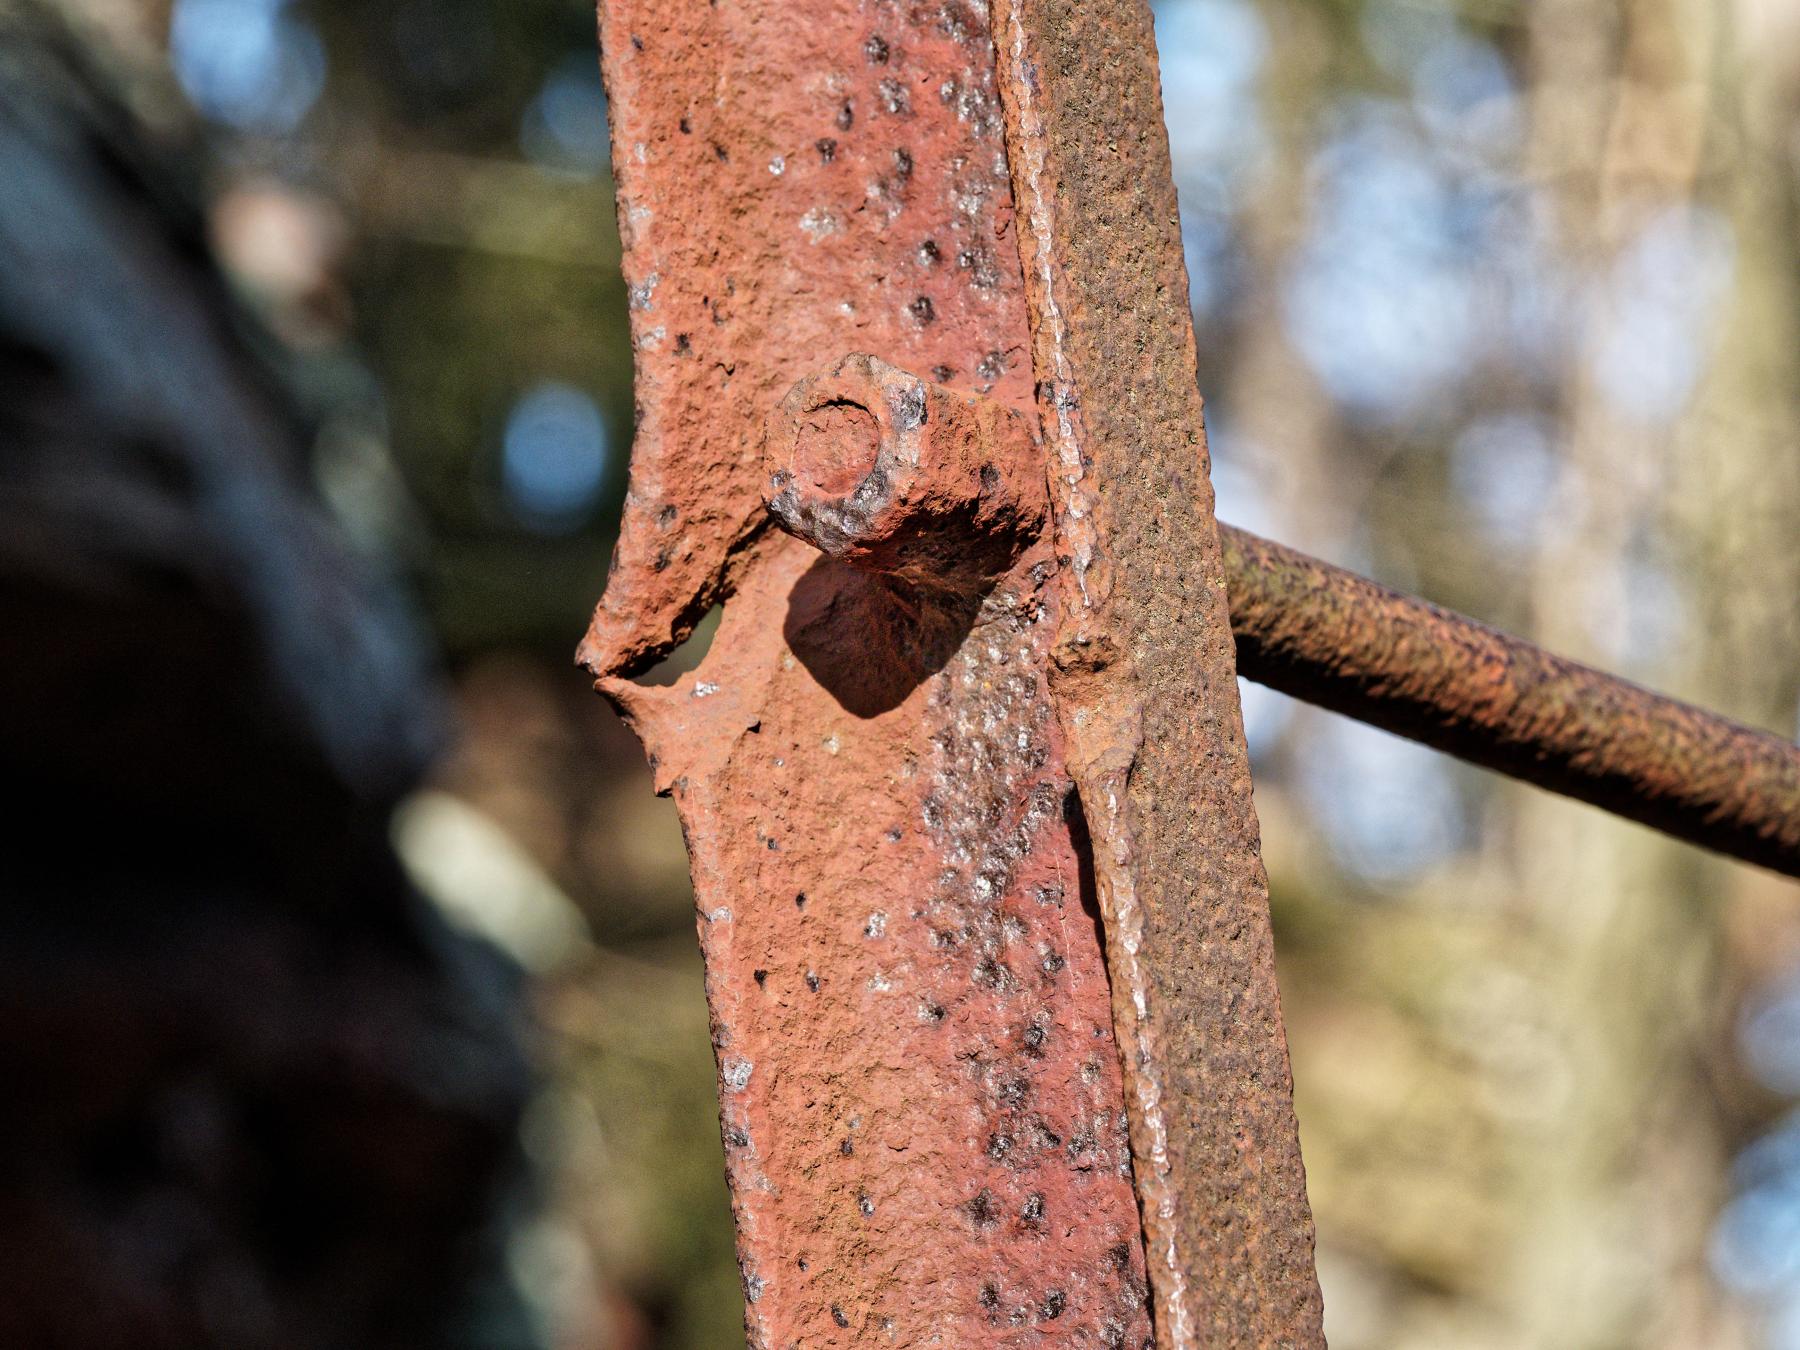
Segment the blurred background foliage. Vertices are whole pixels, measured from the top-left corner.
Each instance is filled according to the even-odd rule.
[[[1800,697],[1800,8],[1778,0],[1160,0],[1158,37],[1224,517],[1756,725],[1793,736]],[[542,1199],[511,1239],[507,1260],[546,1345],[716,1348],[741,1334],[712,1093],[711,1062],[679,826],[650,790],[637,747],[570,668],[570,652],[603,581],[631,437],[630,368],[592,14],[581,0],[55,0],[64,17],[205,203],[214,251],[281,345],[280,364],[315,416],[317,483],[355,540],[411,577],[454,677],[460,730],[435,779],[399,812],[395,837],[417,880],[456,922],[495,941],[532,973],[543,1081],[523,1129]],[[1251,688],[1246,706],[1334,1347],[1800,1346],[1800,891]]]

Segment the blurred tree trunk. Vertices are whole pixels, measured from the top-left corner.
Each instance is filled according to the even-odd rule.
[[[1723,1200],[1732,1152],[1767,1101],[1731,1082],[1728,1009],[1746,954],[1772,962],[1759,938],[1792,909],[1793,886],[1530,789],[1490,781],[1484,846],[1399,889],[1390,907],[1358,907],[1317,845],[1283,838],[1314,833],[1273,774],[1259,776],[1310,1186],[1319,1220],[1328,1323],[1335,1348],[1743,1346],[1755,1343],[1750,1319],[1721,1292],[1707,1265],[1707,1237]],[[1793,730],[1800,635],[1800,434],[1796,217],[1787,145],[1800,68],[1777,64],[1800,32],[1740,32],[1711,0],[1539,0],[1520,9],[1528,119],[1517,186],[1548,233],[1546,291],[1560,291],[1574,330],[1547,386],[1563,455],[1559,499],[1541,503],[1549,530],[1524,568],[1525,613],[1506,617],[1544,644],[1786,734]],[[1295,362],[1277,310],[1266,303],[1237,333],[1230,391],[1236,422],[1273,451],[1263,476],[1305,547],[1337,547],[1373,504],[1364,479],[1381,448],[1355,441]],[[1308,161],[1341,78],[1320,70],[1312,28],[1319,11],[1262,0],[1271,40],[1263,82],[1271,164],[1243,220],[1254,294],[1278,297],[1313,198]],[[1691,301],[1722,276],[1724,291],[1685,333],[1703,363],[1691,401],[1656,385],[1625,401],[1599,371],[1641,285]],[[1440,583],[1467,578],[1478,603],[1511,609],[1496,551],[1441,524],[1459,520],[1443,484],[1413,485],[1405,519],[1387,522],[1399,550],[1412,545]],[[1459,418],[1541,397],[1528,355],[1468,392]],[[1646,238],[1700,247],[1694,263],[1667,242],[1645,276]],[[1296,745],[1316,726],[1302,710],[1285,734]]]
[[[1783,394],[1749,385],[1737,371],[1794,378],[1792,337],[1757,321],[1755,296],[1790,290],[1793,247],[1774,249],[1766,209],[1753,200],[1708,201],[1719,142],[1739,120],[1738,59],[1720,8],[1703,0],[1636,0],[1619,8],[1555,0],[1534,7],[1528,36],[1535,77],[1529,170],[1550,196],[1562,257],[1601,288],[1592,321],[1572,347],[1562,416],[1567,450],[1557,531],[1538,557],[1535,634],[1549,646],[1768,726],[1792,717],[1793,583],[1770,570],[1792,565],[1795,531],[1792,424],[1746,434],[1734,424],[1791,413]],[[1527,1206],[1504,1293],[1520,1309],[1523,1340],[1537,1347],[1732,1345],[1747,1343],[1746,1319],[1719,1291],[1706,1265],[1707,1233],[1722,1201],[1732,1123],[1722,1118],[1708,1063],[1717,1052],[1725,897],[1747,874],[1645,831],[1517,789],[1511,869],[1542,955],[1534,978],[1559,1042],[1558,1104],[1541,1134],[1520,1137],[1513,1162]],[[1638,286],[1685,288],[1703,296],[1723,222],[1736,242],[1728,300],[1713,312],[1700,303],[1688,338],[1703,366],[1702,397],[1670,413],[1661,387],[1629,396],[1604,375],[1609,343],[1630,342]],[[1660,261],[1684,275],[1640,275],[1656,238],[1687,248]],[[1708,596],[1728,597],[1723,624],[1687,610]],[[1714,575],[1661,567],[1666,557],[1707,561]],[[1754,183],[1751,172],[1725,175],[1725,183]],[[1715,351],[1715,322],[1729,335]]]
[[[1266,157],[1237,221],[1244,240],[1246,274],[1239,283],[1248,302],[1232,336],[1223,402],[1235,411],[1234,431],[1255,457],[1246,467],[1267,490],[1280,523],[1319,557],[1338,558],[1355,534],[1367,486],[1340,450],[1344,430],[1338,409],[1293,345],[1282,303],[1287,275],[1306,236],[1311,202],[1309,171],[1323,99],[1330,86],[1324,77],[1331,47],[1323,15],[1291,0],[1276,0],[1263,6],[1268,29],[1282,37],[1269,46],[1261,83],[1261,106],[1268,133]]]

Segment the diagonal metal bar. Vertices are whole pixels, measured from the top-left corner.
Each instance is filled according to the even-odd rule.
[[[1003,0],[995,6],[1002,97],[1030,311],[1040,422],[1050,455],[1063,608],[1051,687],[1092,838],[1153,1294],[1157,1346],[1167,1350],[1204,1346],[1323,1346],[1321,1305],[1292,1095],[1212,497],[1177,209],[1163,120],[1150,7],[1142,0]]]
[[[1233,527],[1221,525],[1225,570],[1239,674],[1295,697],[1362,720],[1490,769],[1597,806],[1690,842],[1800,877],[1800,746],[1558,656],[1512,636]]]

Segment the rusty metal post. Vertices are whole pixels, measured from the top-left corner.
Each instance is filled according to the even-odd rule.
[[[1151,1335],[1143,1247],[1105,967],[1062,741],[1044,676],[1058,616],[1040,453],[1032,441],[1029,331],[985,8],[958,0],[916,6],[846,0],[604,0],[602,30],[640,409],[622,537],[582,658],[646,743],[660,789],[675,795],[689,843],[720,1076],[722,1122],[752,1347],[1144,1345]],[[668,689],[631,679],[723,601],[721,628],[698,671]],[[848,351],[872,351],[923,380],[865,361],[821,369]]]
[[[1153,1291],[1158,1347],[1323,1346],[1322,1313],[1271,938],[1196,375],[1195,345],[1149,5],[1140,0],[998,0],[1001,83],[1031,318],[1041,426],[1054,465],[1056,538],[1063,601],[1052,690],[1093,839]]]
[[[1776,866],[1793,852],[1794,757],[1624,686],[1250,537],[1215,526],[1148,7],[1140,0],[996,0],[1000,49],[976,0],[902,6],[886,0],[602,0],[601,19],[640,416],[615,567],[580,657],[644,740],[661,790],[675,795],[690,844],[751,1346],[1145,1344],[1163,1346],[1320,1346],[1320,1310],[1226,609],[1251,675],[1483,762]],[[633,682],[719,602],[725,616],[701,669],[668,689]]]

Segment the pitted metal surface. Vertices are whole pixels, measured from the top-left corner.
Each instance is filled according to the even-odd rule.
[[[658,779],[682,809],[696,891],[752,1346],[1140,1346],[1150,1338],[1144,1260],[1103,957],[1044,673],[1056,619],[1050,548],[1026,499],[1043,472],[1031,434],[1027,326],[985,9],[956,0],[930,4],[605,0],[602,31],[637,362],[638,430],[624,532],[583,659],[644,740]],[[772,482],[763,433],[798,381],[859,350],[916,373],[865,371],[900,392],[899,404],[805,406],[810,438]],[[631,681],[721,601],[721,626],[699,670],[668,689]],[[907,457],[941,451],[973,464],[973,495],[904,496]],[[963,440],[902,443],[914,396]],[[958,537],[958,567],[928,567],[940,524]],[[997,412],[944,402],[945,388],[997,399]],[[807,539],[770,527],[767,499]]]
[[[1051,458],[1061,611],[1052,688],[1092,835],[1152,1282],[1158,1347],[1323,1346],[1322,1311],[1273,952],[1196,373],[1195,345],[1148,0],[997,0],[1001,80],[1026,279],[1042,430]]]
[[[1251,677],[1737,856],[1794,871],[1798,750],[1253,538],[1215,526],[1149,10],[1143,0],[994,0],[999,52],[983,0],[602,0],[602,24],[636,362],[639,429],[615,570],[580,656],[645,741],[661,788],[677,796],[691,847],[751,1345],[1149,1345],[1167,1346],[1321,1346],[1320,1311],[1225,604]],[[724,621],[699,671],[666,690],[632,682],[721,601]]]

